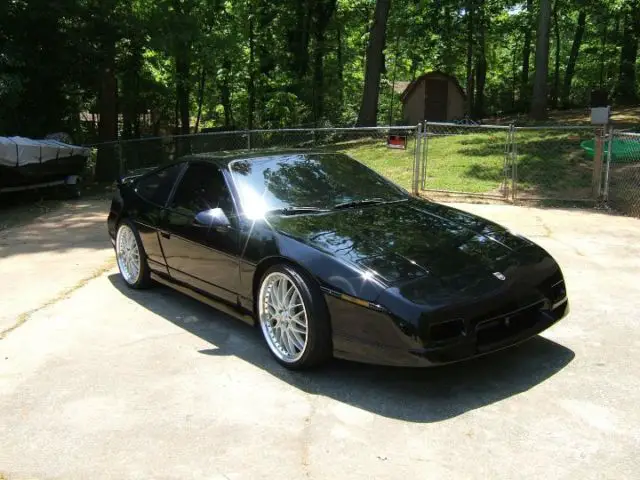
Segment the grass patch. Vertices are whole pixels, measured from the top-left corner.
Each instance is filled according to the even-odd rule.
[[[518,193],[524,195],[572,198],[589,198],[591,189],[593,161],[587,158],[580,146],[581,141],[593,138],[592,132],[587,130],[567,131],[517,131],[518,168]]]
[[[497,190],[501,184],[506,133],[498,132],[491,135],[476,134],[433,136],[428,139],[427,177],[426,182],[427,188],[478,193]],[[407,189],[411,188],[413,169],[415,141],[409,141],[406,150],[393,149],[386,147],[384,140],[370,139],[336,146],[338,150],[350,155],[391,180]]]
[[[395,149],[387,148],[384,140],[374,139],[368,139],[352,143],[344,142],[346,143],[336,145],[338,151],[345,153],[351,156],[392,181],[406,189],[411,190],[413,171],[415,142],[412,139],[408,144],[406,150]]]
[[[562,131],[520,131],[516,132],[518,172],[518,194],[524,197],[542,196],[556,198],[588,198],[591,186],[592,161],[587,158],[580,146],[581,141],[593,137],[590,130]],[[430,136],[428,140],[427,172],[426,185],[428,189],[446,190],[470,193],[498,193],[505,176],[504,161],[507,132],[494,130],[479,132],[470,131],[458,134]],[[384,139],[369,138],[333,145],[332,148],[350,155],[401,186],[410,190],[412,182],[414,155],[414,141],[409,141],[406,151],[387,148]],[[511,173],[507,172],[509,187],[511,182]]]

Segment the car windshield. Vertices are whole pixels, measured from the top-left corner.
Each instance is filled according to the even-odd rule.
[[[343,154],[333,153],[329,154],[291,154],[257,158],[234,160],[229,166],[245,212],[251,217],[257,218],[272,210],[310,212],[370,203],[379,203],[404,199],[408,195],[404,191],[360,163]]]

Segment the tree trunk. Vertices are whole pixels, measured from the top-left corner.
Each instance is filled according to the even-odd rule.
[[[620,56],[620,66],[616,97],[620,104],[634,104],[638,99],[636,88],[636,64],[638,48],[638,43],[640,35],[640,9],[629,4],[624,14],[623,25],[622,46]]]
[[[466,102],[466,112],[469,117],[473,114],[474,109],[473,66],[473,17],[474,17],[473,13],[474,9],[473,0],[467,0],[466,6],[467,28],[467,48],[466,71],[466,91],[467,95]]]
[[[370,30],[370,36],[366,54],[364,90],[357,123],[360,126],[375,126],[377,122],[378,103],[380,87],[380,78],[383,65],[383,53],[386,37],[386,30],[388,17],[391,4],[391,0],[376,0],[373,24]]]
[[[553,11],[554,44],[555,52],[555,59],[553,83],[551,98],[551,104],[552,108],[557,109],[558,103],[560,78],[560,66],[561,44],[561,39],[558,18],[559,0],[555,0]]]
[[[200,70],[198,90],[198,105],[197,116],[195,126],[195,133],[198,133],[200,124],[203,104],[204,97],[204,93],[206,81],[206,68],[203,66],[201,66]]]
[[[533,93],[530,113],[532,118],[536,120],[543,120],[547,118],[547,88],[548,72],[549,50],[549,37],[551,10],[550,0],[540,0],[540,10],[538,22],[538,32],[536,45],[535,64],[536,69],[535,73]]]
[[[309,62],[309,44],[313,6],[314,0],[295,0],[295,19],[293,27],[288,33],[288,49],[291,54],[291,60],[290,65],[300,85],[297,87],[302,87],[304,78],[308,70]]]
[[[411,74],[410,75],[411,81],[412,81],[416,80],[419,63],[419,62],[418,58],[414,57],[413,57],[411,62],[411,66],[410,70]]]
[[[180,134],[188,134],[190,131],[189,93],[190,88],[190,65],[188,49],[188,45],[180,45],[176,53],[176,95],[178,103],[179,116],[180,120]]]
[[[140,91],[140,80],[143,63],[142,51],[143,49],[143,39],[139,37],[139,32],[131,32],[131,40],[130,51],[123,61],[122,70],[122,82],[120,87],[122,102],[121,109],[123,121],[122,134],[122,138],[138,138],[140,135],[139,105]]]
[[[117,126],[118,113],[117,104],[117,82],[115,72],[115,44],[113,50],[106,60],[101,71],[100,78],[100,90],[98,108],[99,114],[98,137],[100,143],[107,142],[111,142],[117,140],[118,133]],[[108,181],[115,180],[120,172],[117,153],[117,145],[99,146],[96,164],[96,180],[101,181]]]
[[[255,95],[255,48],[254,15],[251,11],[249,15],[249,33],[248,37],[249,41],[249,64],[248,68],[249,72],[249,76],[247,89],[248,95],[248,108],[247,121],[248,129],[252,130],[254,126]],[[250,0],[249,5],[252,6],[253,2]]]
[[[487,19],[486,18],[484,9],[485,7],[485,0],[479,0],[478,17],[479,22],[478,27],[478,49],[476,61],[476,93],[474,97],[474,109],[476,118],[482,118],[484,114],[484,91],[486,80],[487,66],[486,55],[485,32]]]
[[[604,20],[602,23],[603,25],[603,33],[601,38],[600,51],[600,57],[599,80],[599,88],[602,89],[604,84],[605,65],[607,44],[608,28],[608,19],[605,13],[604,16],[603,14]]]
[[[234,123],[231,99],[231,94],[230,81],[232,65],[231,61],[226,56],[223,60],[223,64],[224,74],[222,78],[220,93],[220,98],[224,112],[225,129],[229,129]]]
[[[517,47],[517,41],[515,41],[513,49],[512,62],[511,100],[511,110],[515,111],[517,106],[516,101],[516,94],[518,82],[518,74],[517,69],[518,65],[517,52],[518,54]]]
[[[320,121],[324,113],[324,107],[323,103],[324,95],[323,89],[324,85],[324,80],[323,61],[325,52],[324,45],[324,32],[316,32],[315,38],[315,42],[313,74],[313,115],[314,123],[317,127],[317,122]]]
[[[400,37],[401,36],[397,35],[395,40],[394,53],[394,60],[390,90],[389,113],[389,118],[388,125],[393,125],[394,121],[394,108],[396,101],[395,90],[397,70],[398,61],[399,53],[399,47]]]
[[[337,67],[338,87],[339,91],[338,96],[339,105],[343,106],[344,96],[344,71],[343,48],[342,31],[343,29],[341,21],[336,17],[336,28],[337,50],[336,54],[337,58]]]
[[[565,75],[562,94],[562,104],[566,107],[570,105],[570,97],[572,80],[573,78],[581,44],[585,29],[586,21],[586,14],[584,10],[581,10],[579,14],[570,54]]]
[[[529,74],[531,50],[532,30],[533,0],[527,0],[526,9],[526,17],[527,19],[524,34],[522,65],[522,71],[520,85],[520,105],[523,110],[527,109],[529,97]]]
[[[130,70],[131,65],[128,65],[124,68],[127,68],[122,77],[121,87],[122,93],[121,112],[122,110],[122,139],[129,139],[134,138],[134,125],[136,113],[136,99],[138,94],[135,87],[137,72]]]
[[[313,108],[314,122],[320,121],[324,114],[324,67],[325,45],[325,33],[336,6],[337,0],[317,0],[315,14],[314,38],[315,40],[314,63],[313,82]]]
[[[448,45],[446,45],[441,55],[442,69],[446,74],[454,74],[458,59],[456,58],[452,48]],[[451,10],[452,6],[449,2],[444,2],[444,9],[442,17],[442,26],[439,30],[443,32],[443,36],[448,35],[453,30],[452,26],[452,22],[454,15]]]

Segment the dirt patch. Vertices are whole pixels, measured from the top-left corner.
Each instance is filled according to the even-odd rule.
[[[0,232],[9,228],[28,224],[36,220],[43,215],[60,210],[68,209],[79,203],[98,201],[106,201],[112,198],[114,188],[113,184],[91,184],[83,187],[81,199],[71,200],[63,198],[54,190],[36,190],[0,195]]]

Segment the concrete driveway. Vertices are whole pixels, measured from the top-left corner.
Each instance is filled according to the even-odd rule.
[[[636,478],[640,477],[640,220],[583,211],[547,210],[495,205],[460,205],[466,209],[495,220],[534,238],[556,257],[565,271],[573,313],[543,335],[518,347],[474,362],[427,370],[390,369],[337,361],[322,371],[296,374],[282,369],[270,357],[255,330],[161,286],[145,292],[128,290],[117,275],[104,225],[106,201],[85,201],[72,209],[56,210],[0,232],[1,319],[4,337],[0,342],[0,478],[18,479],[155,478],[455,478]]]

